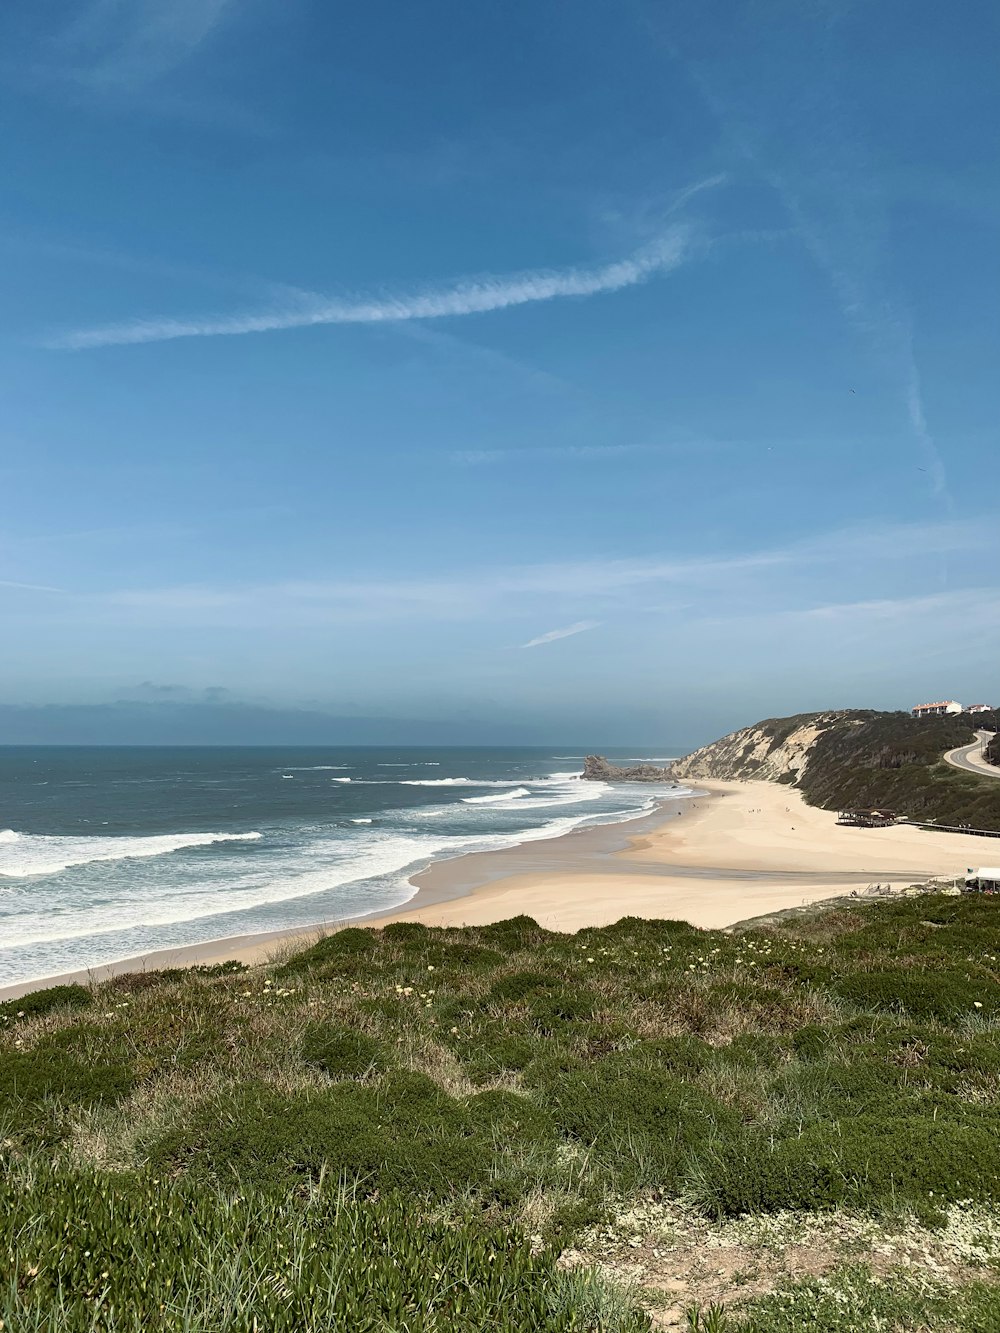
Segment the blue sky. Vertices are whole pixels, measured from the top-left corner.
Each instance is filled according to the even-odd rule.
[[[11,0],[0,13],[1,192],[0,699],[9,704],[227,700],[361,716],[478,719],[476,735],[693,743],[760,716],[826,706],[906,707],[923,695],[1000,703],[1000,533],[997,522],[1000,176],[996,146],[1000,10],[976,0],[956,12],[930,0],[683,0],[332,5],[313,0],[86,0],[75,12],[53,0]]]

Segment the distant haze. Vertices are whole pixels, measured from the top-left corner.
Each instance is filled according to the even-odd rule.
[[[0,706],[0,745],[342,745],[443,746],[454,745],[566,745],[568,733],[552,732],[550,723],[534,726],[471,718],[465,721],[397,719],[385,717],[340,717],[312,710],[269,708],[245,704],[214,704],[120,702],[98,705]],[[630,743],[629,733],[619,738],[600,728],[596,733],[578,732],[575,747],[608,748]],[[664,752],[670,756],[691,748],[702,739],[689,738]],[[633,727],[634,745],[646,748],[657,741]]]

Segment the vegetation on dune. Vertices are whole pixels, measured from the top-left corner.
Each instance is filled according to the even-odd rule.
[[[874,808],[890,809],[913,820],[1000,830],[1000,783],[986,775],[981,777],[948,764],[942,758],[947,751],[973,742],[982,718],[974,713],[915,719],[909,713],[844,710],[768,719],[702,750],[697,771],[703,776],[760,778],[767,757],[776,753],[794,734],[814,727],[818,733],[808,746],[808,758],[803,767],[793,766],[777,778],[797,786],[809,803],[831,811]],[[1000,761],[1000,739],[990,743],[996,762]],[[747,740],[742,757],[733,747],[746,734]]]
[[[849,725],[830,727],[817,739],[800,785],[806,799],[820,807],[846,809],[884,806],[916,820],[929,820],[944,825],[967,824],[977,828],[1000,829],[1000,785],[993,779],[965,772],[945,763],[942,756],[949,750],[974,741],[976,718],[970,714],[921,719],[902,713],[848,713]]]
[[[59,988],[6,1005],[0,1018],[0,1149],[5,1169],[0,1240],[0,1318],[8,1330],[214,1330],[643,1330],[657,1305],[647,1291],[625,1291],[588,1271],[588,1237],[635,1200],[661,1200],[714,1227],[750,1215],[911,1217],[937,1227],[956,1205],[993,1210],[1000,1196],[1000,909],[992,899],[925,896],[804,916],[775,929],[704,933],[679,922],[631,920],[565,937],[523,918],[483,928],[344,930],[270,969],[205,969],[121,978],[93,989]],[[690,1327],[850,1329],[857,1273],[848,1264],[823,1324],[809,1321],[806,1295],[769,1290],[721,1312],[691,1310]],[[998,1307],[988,1267],[950,1290],[907,1294],[928,1327],[987,1328]],[[934,1323],[962,1307],[967,1322]],[[587,1262],[557,1261],[573,1245]]]

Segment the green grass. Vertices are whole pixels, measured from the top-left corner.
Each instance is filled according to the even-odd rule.
[[[484,928],[343,930],[273,969],[196,969],[34,994],[0,1022],[0,1151],[4,1154],[0,1306],[6,1329],[126,1330],[305,1329],[573,1329],[627,1333],[647,1327],[626,1287],[555,1266],[556,1254],[630,1197],[683,1199],[709,1217],[843,1210],[938,1223],[949,1204],[970,1199],[992,1209],[1000,1193],[1000,903],[986,898],[926,896],[803,916],[773,931],[701,932],[678,922],[631,920],[567,937],[522,918]],[[793,1329],[804,1295],[698,1319]],[[969,1329],[996,1310],[985,1276],[982,1295],[955,1289]],[[853,1328],[832,1297],[825,1329]]]
[[[973,1280],[957,1291],[951,1286],[894,1274],[889,1282],[863,1265],[848,1266],[823,1279],[788,1284],[785,1289],[750,1305],[738,1318],[723,1321],[719,1333],[793,1333],[840,1333],[848,1329],[918,1330],[922,1333],[994,1333],[1000,1326],[1000,1289],[994,1280]]]
[[[649,1323],[628,1308],[617,1310],[614,1323],[583,1322],[577,1313],[582,1303],[603,1316],[610,1303],[596,1299],[584,1277],[558,1273],[551,1253],[536,1253],[518,1236],[416,1217],[407,1201],[361,1202],[326,1183],[299,1200],[219,1192],[186,1178],[174,1182],[143,1172],[124,1177],[23,1162],[7,1172],[0,1188],[0,1317],[6,1330],[114,1330],[118,1333],[214,1333],[218,1330],[265,1330],[269,1333],[326,1333],[337,1328],[354,1333],[489,1333],[606,1328],[622,1333],[640,1333]]]

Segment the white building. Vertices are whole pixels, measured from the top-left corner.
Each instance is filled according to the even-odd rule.
[[[977,869],[969,868],[966,873],[965,888],[966,892],[982,892],[990,894],[1000,893],[1000,867],[980,867]]]
[[[963,709],[961,703],[952,700],[950,701],[942,701],[914,706],[911,711],[914,717],[927,717],[961,713]]]
[[[993,712],[994,710],[992,706],[984,704],[969,705],[965,710],[969,713],[980,713]]]

